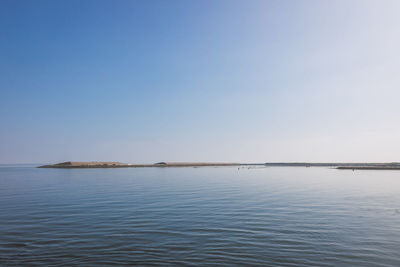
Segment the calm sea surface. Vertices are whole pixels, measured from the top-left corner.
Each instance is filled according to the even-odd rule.
[[[238,169],[234,167],[106,169],[39,169],[27,166],[1,166],[0,171],[0,266],[41,265],[87,266],[94,265],[241,265],[278,266],[400,266],[400,171],[352,171],[323,168],[303,168],[299,167]]]

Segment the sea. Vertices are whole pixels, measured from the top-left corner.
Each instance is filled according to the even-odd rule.
[[[1,165],[0,170],[0,266],[222,266],[400,266],[400,171],[386,170],[340,170],[323,167],[219,167],[80,169],[40,169],[33,165]]]

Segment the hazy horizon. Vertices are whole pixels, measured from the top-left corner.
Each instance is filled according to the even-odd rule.
[[[312,1],[30,1],[3,1],[0,7],[0,163],[49,163],[67,161],[118,161],[130,163],[178,162],[400,162],[400,107],[398,103],[400,96],[400,52],[399,1]]]

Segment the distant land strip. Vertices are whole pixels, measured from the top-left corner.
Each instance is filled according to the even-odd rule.
[[[400,170],[400,162],[380,163],[313,163],[301,162],[297,162],[289,163],[281,162],[279,163],[264,163],[264,166],[275,167],[280,167],[278,166],[285,167],[328,167],[337,169],[342,170]]]
[[[117,162],[74,162],[68,161],[70,162],[65,162],[54,164],[39,166],[39,168],[123,168],[156,167],[194,167],[217,166],[230,166],[253,165],[264,165],[262,164],[252,164],[230,163],[207,163],[197,162],[199,163],[193,162],[194,163],[186,162],[162,162],[151,164],[129,164]]]
[[[388,163],[318,163],[296,162],[285,162],[253,163],[218,163],[196,162],[160,162],[152,164],[129,164],[118,162],[78,162],[68,161],[68,162],[39,166],[39,168],[129,168],[152,167],[186,167],[229,166],[254,166],[277,167],[328,167],[343,170],[400,170],[400,163],[396,162]]]

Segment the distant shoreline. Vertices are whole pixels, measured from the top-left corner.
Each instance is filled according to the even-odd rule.
[[[207,167],[230,166],[254,166],[277,167],[329,167],[341,170],[400,170],[400,163],[395,162],[391,163],[323,163],[291,162],[261,163],[218,163],[196,162],[160,162],[152,164],[129,164],[117,162],[73,162],[69,161],[60,163],[39,166],[38,168],[130,168],[169,167]]]
[[[355,167],[347,166],[340,166],[342,167],[338,167],[335,169],[342,170],[400,170],[400,166],[361,166]]]
[[[129,164],[117,162],[65,162],[61,163],[40,166],[37,168],[133,168],[156,167],[196,167],[219,166],[231,166],[254,165],[264,165],[262,164],[252,164],[230,163],[208,163],[196,162],[190,163],[178,162],[174,162],[168,163],[162,162],[151,164]]]
[[[386,163],[305,163],[307,162],[301,163],[285,163],[265,163],[264,166],[277,167],[281,166],[282,167],[329,167],[334,168],[340,170],[400,170],[400,163],[396,162]]]

